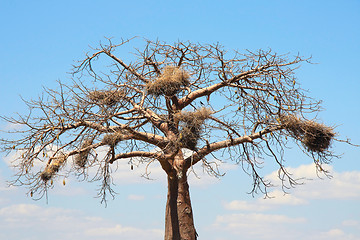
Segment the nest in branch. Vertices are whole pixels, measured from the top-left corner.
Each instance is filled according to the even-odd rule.
[[[117,143],[118,143],[123,140],[123,135],[120,133],[115,133],[113,134],[106,134],[103,138],[102,143],[113,147],[117,145]]]
[[[121,91],[117,90],[111,90],[105,91],[107,90],[100,91],[97,90],[90,92],[88,96],[91,101],[105,105],[112,106],[119,102],[123,99],[124,95],[125,94]]]
[[[51,163],[46,166],[46,167],[40,175],[40,176],[43,181],[47,181],[51,179],[59,170],[64,164],[66,160],[66,156],[62,153],[60,153],[60,156],[58,156],[52,159]]]
[[[300,140],[307,147],[308,151],[315,152],[323,152],[329,148],[332,140],[335,135],[333,128],[326,126],[323,124],[318,123],[314,121],[307,120],[303,120],[295,116],[291,115],[281,116],[281,123],[290,134],[295,138]]]
[[[84,168],[86,164],[88,161],[88,157],[91,150],[90,148],[84,151],[79,152],[81,153],[75,155],[75,164],[81,168]],[[92,146],[93,140],[91,139],[85,139],[82,143],[80,149],[83,149],[89,147],[91,144]]]
[[[176,66],[166,66],[160,76],[154,81],[147,83],[146,88],[148,93],[152,95],[158,96],[163,95],[168,96],[172,96],[176,94],[184,87],[188,86],[190,82],[189,81],[190,75],[185,71]]]
[[[198,110],[194,112],[190,112],[186,111],[180,112],[175,115],[175,120],[179,121],[183,123],[180,130],[179,135],[178,141],[181,147],[187,148],[191,150],[196,150],[196,147],[201,134],[202,127],[204,122],[212,113],[211,109],[203,107]]]

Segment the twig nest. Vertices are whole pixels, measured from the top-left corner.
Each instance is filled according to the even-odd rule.
[[[80,150],[84,149],[87,150],[82,151],[78,154],[75,155],[75,161],[74,161],[77,166],[83,169],[88,161],[88,157],[90,153],[91,149],[86,149],[86,148],[87,148],[92,145],[93,141],[93,140],[89,138],[84,140],[81,145]]]
[[[121,133],[116,133],[112,134],[106,134],[103,138],[102,143],[110,146],[114,146],[118,143],[123,140],[123,137]]]
[[[314,121],[307,120],[303,120],[293,115],[281,116],[281,123],[290,134],[295,138],[301,141],[306,147],[308,151],[315,152],[323,152],[327,150],[330,146],[331,142],[335,135],[333,128],[327,126],[323,124],[318,123]]]
[[[146,88],[148,93],[152,95],[158,96],[163,95],[168,96],[172,96],[176,94],[184,87],[188,86],[190,82],[189,81],[190,75],[185,71],[176,66],[166,66],[160,76],[154,81],[147,83]]]
[[[112,106],[121,101],[124,96],[124,94],[122,91],[116,90],[107,90],[100,91],[96,90],[91,92],[90,92],[88,96],[91,101],[105,105]]]
[[[198,110],[194,112],[183,111],[175,114],[175,120],[182,122],[180,131],[178,141],[181,147],[187,148],[191,150],[195,150],[199,139],[201,134],[202,127],[204,122],[212,113],[211,109],[203,107]]]
[[[43,181],[47,181],[51,179],[59,170],[64,164],[66,160],[66,158],[65,154],[61,153],[60,152],[60,156],[58,156],[52,159],[52,161],[48,164],[40,175],[40,177]]]

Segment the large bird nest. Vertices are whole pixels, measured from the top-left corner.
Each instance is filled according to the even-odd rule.
[[[152,95],[158,96],[163,95],[168,96],[172,96],[176,94],[184,87],[188,86],[190,82],[189,81],[190,75],[185,71],[176,66],[166,66],[160,76],[155,80],[151,82],[147,83],[146,88],[148,93]]]
[[[101,91],[97,90],[95,90],[91,92],[90,91],[88,96],[90,100],[96,103],[100,103],[100,104],[109,106],[113,106],[117,103],[121,101],[124,97],[124,92],[117,90],[105,90]]]
[[[187,148],[191,150],[196,150],[197,143],[201,136],[202,127],[206,119],[209,118],[212,113],[211,109],[203,107],[198,110],[194,112],[184,111],[175,114],[175,120],[180,121],[180,130],[179,134],[178,143],[181,147]]]
[[[45,169],[41,172],[40,177],[43,181],[47,181],[51,179],[60,169],[64,164],[66,160],[66,158],[65,154],[61,153],[60,152],[59,156],[53,158],[50,164],[47,165]]]
[[[83,168],[85,167],[87,162],[88,162],[88,157],[90,153],[91,149],[91,148],[88,148],[93,143],[93,139],[89,138],[90,139],[85,139],[82,143],[80,149],[84,149],[87,148],[89,149],[85,149],[87,150],[82,151],[78,154],[75,155],[75,164],[81,168]]]
[[[333,128],[327,126],[310,120],[303,120],[293,115],[287,115],[281,117],[281,123],[288,132],[296,139],[300,140],[306,147],[308,151],[315,152],[323,152],[327,150],[330,146],[331,142],[335,135]]]

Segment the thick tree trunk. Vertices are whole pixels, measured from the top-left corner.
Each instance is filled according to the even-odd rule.
[[[165,240],[197,240],[197,235],[194,224],[191,204],[189,190],[189,186],[187,180],[186,174],[180,178],[178,178],[177,175],[172,176],[168,175],[168,190],[166,210],[165,225]]]

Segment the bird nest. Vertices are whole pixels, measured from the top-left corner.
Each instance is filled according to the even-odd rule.
[[[190,82],[189,81],[190,75],[185,71],[176,66],[166,66],[160,76],[155,80],[151,82],[147,83],[146,88],[148,93],[152,95],[158,96],[163,95],[168,96],[172,96],[176,94],[184,87],[188,86]]]
[[[88,162],[88,157],[90,153],[91,150],[92,149],[87,147],[92,146],[93,140],[89,138],[90,139],[85,139],[82,143],[80,149],[85,149],[87,150],[82,151],[78,154],[75,155],[75,163],[78,167],[83,168],[85,167],[87,162]]]
[[[281,123],[288,132],[296,139],[300,140],[306,147],[308,151],[315,152],[323,152],[327,150],[330,146],[331,142],[335,135],[333,128],[327,126],[323,124],[318,123],[314,121],[307,120],[303,120],[295,116],[291,115],[281,116]]]
[[[89,92],[89,94],[88,96],[90,100],[96,103],[99,103],[103,105],[114,106],[114,105],[122,100],[125,94],[124,93],[124,92],[117,90],[105,90],[101,91],[95,90],[96,91]]]
[[[61,166],[63,166],[66,160],[66,158],[65,154],[61,153],[60,154],[60,155],[56,157],[54,157],[50,163],[50,164],[47,165],[45,169],[41,172],[40,177],[43,181],[47,181],[49,180],[60,170]]]
[[[181,128],[179,133],[178,144],[182,147],[187,148],[191,150],[196,150],[197,143],[201,136],[202,127],[206,119],[209,118],[212,113],[211,109],[203,107],[198,110],[194,112],[184,111],[175,114],[175,120],[179,121]]]
[[[103,144],[108,145],[113,147],[117,145],[119,142],[123,140],[123,135],[120,133],[116,133],[112,134],[107,134],[103,137],[102,142]]]

